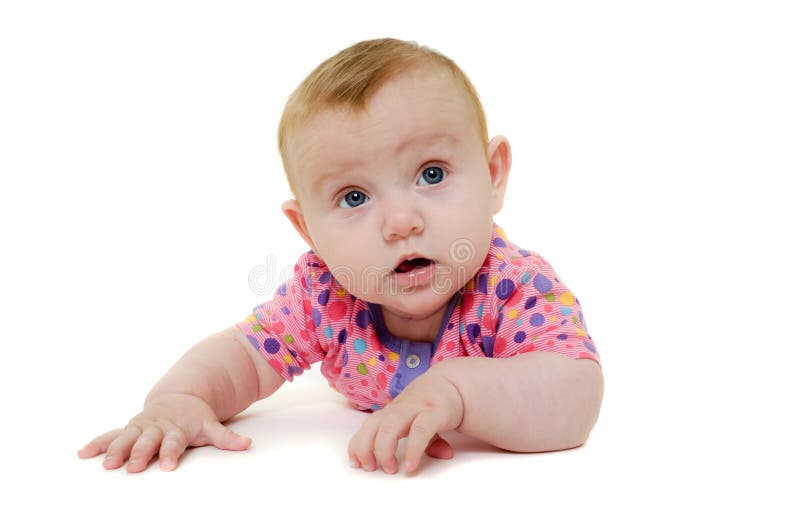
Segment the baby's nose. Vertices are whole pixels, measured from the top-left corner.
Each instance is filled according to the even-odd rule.
[[[424,222],[420,212],[415,207],[413,202],[405,199],[394,199],[386,205],[384,217],[383,232],[385,240],[395,240],[401,238],[405,238],[411,235],[421,233],[424,227]]]

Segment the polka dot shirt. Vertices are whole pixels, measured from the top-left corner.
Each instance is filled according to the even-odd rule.
[[[514,246],[496,224],[487,258],[474,278],[450,300],[435,342],[417,342],[393,336],[384,325],[379,306],[353,297],[338,283],[320,257],[308,250],[295,264],[293,277],[278,288],[272,300],[258,306],[238,326],[269,363],[284,379],[291,381],[314,363],[321,362],[321,371],[333,388],[346,396],[354,407],[363,410],[379,410],[399,394],[411,381],[433,365],[451,357],[474,356],[503,358],[534,351],[555,352],[575,359],[584,358],[600,362],[595,345],[588,333],[580,304],[558,277],[550,265],[539,255]]]

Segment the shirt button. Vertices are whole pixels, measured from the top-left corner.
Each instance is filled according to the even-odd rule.
[[[420,357],[416,354],[410,354],[406,359],[406,365],[409,369],[413,369],[419,366],[420,362]]]

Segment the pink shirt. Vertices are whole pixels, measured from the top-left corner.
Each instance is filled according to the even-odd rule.
[[[437,338],[433,343],[412,341],[395,337],[385,329],[379,306],[355,298],[338,283],[320,257],[308,250],[295,264],[293,278],[278,288],[272,300],[254,308],[253,313],[237,325],[276,371],[289,381],[316,362],[321,362],[321,371],[333,388],[346,396],[354,407],[363,410],[376,410],[383,407],[429,367],[447,358],[469,356],[504,358],[535,350],[559,353],[572,358],[588,358],[600,363],[596,347],[588,334],[579,302],[560,280],[550,265],[539,255],[514,246],[496,224],[489,252],[477,275],[449,301]]]

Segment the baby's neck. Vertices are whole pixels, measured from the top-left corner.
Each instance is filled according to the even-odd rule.
[[[442,320],[447,307],[445,306],[432,315],[421,319],[410,318],[397,315],[381,307],[382,318],[387,331],[397,338],[409,340],[417,342],[434,342],[441,327]]]

